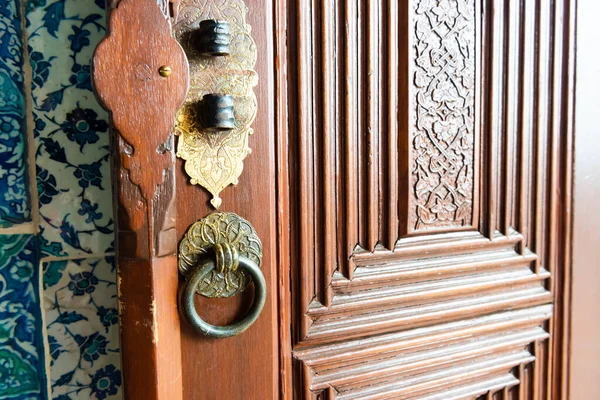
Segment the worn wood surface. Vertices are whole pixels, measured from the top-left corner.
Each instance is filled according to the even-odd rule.
[[[235,212],[255,225],[264,246],[263,268],[270,293],[263,314],[251,329],[237,337],[217,341],[197,336],[184,321],[165,336],[181,347],[182,396],[186,399],[371,399],[425,398],[560,399],[567,398],[570,278],[574,1],[467,0],[395,2],[391,0],[346,0],[335,2],[308,0],[247,0],[249,22],[258,48],[258,114],[250,141],[251,150],[238,185],[224,190],[222,210]],[[179,240],[191,224],[210,213],[209,194],[189,184],[181,161],[176,162],[175,174],[176,236]],[[200,314],[211,323],[224,324],[242,315],[252,298],[251,290],[228,300],[196,299]],[[163,297],[130,286],[122,296],[145,294],[131,311],[133,318],[142,316],[153,295],[173,319],[172,292],[175,284],[165,257],[161,268],[137,278],[155,287],[162,271],[169,277]],[[193,17],[197,0],[181,0],[177,23]],[[147,338],[142,345],[124,341],[124,353],[144,357]],[[122,177],[120,189],[131,196],[130,182]],[[149,337],[151,327],[139,329],[138,338]],[[124,265],[130,270],[146,262],[136,260]],[[167,376],[157,371],[156,386]],[[119,236],[119,245],[129,243],[127,236]]]
[[[106,108],[111,111],[113,128],[114,170],[117,199],[117,258],[122,360],[125,397],[133,399],[182,399],[182,372],[179,323],[177,308],[178,273],[175,254],[177,242],[176,231],[175,177],[172,129],[175,112],[184,100],[189,80],[186,56],[178,43],[171,37],[171,27],[165,9],[152,0],[121,0],[109,16],[109,35],[96,48],[93,63],[93,77],[96,93]],[[164,77],[159,74],[159,68],[166,65],[172,68],[172,76]]]

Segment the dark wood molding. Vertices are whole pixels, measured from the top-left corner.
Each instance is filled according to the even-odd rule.
[[[278,135],[279,249],[289,249],[289,257],[280,257],[281,302],[291,300],[291,318],[284,314],[280,338],[291,336],[294,357],[291,387],[298,398],[372,394],[435,392],[434,386],[417,387],[409,383],[419,372],[444,373],[456,393],[488,396],[521,393],[522,398],[565,398],[569,324],[572,140],[573,0],[518,2],[506,0],[466,1],[446,17],[465,26],[450,44],[441,44],[444,34],[418,18],[433,1],[397,5],[386,1],[296,2],[278,0],[276,10],[277,87],[279,103],[277,121],[290,135]],[[429,210],[430,224],[417,223],[419,191],[436,192],[420,182],[418,168],[429,168],[434,180],[457,192],[460,179],[461,200],[439,196],[437,211]],[[441,169],[431,159],[444,153],[433,142],[437,135],[451,139],[441,126],[454,111],[460,121],[455,137],[462,141],[461,150],[453,153],[460,167]],[[418,122],[415,113],[427,96],[438,105],[426,122]],[[448,94],[422,89],[429,78],[438,83],[451,82]],[[469,347],[465,358],[445,367],[444,359]],[[514,336],[514,342],[494,342],[497,335]],[[439,23],[444,10],[428,10]],[[476,329],[469,333],[476,342],[463,339],[464,329]],[[287,360],[287,344],[281,343],[281,360]],[[423,131],[428,132],[424,142],[414,143]],[[471,379],[457,379],[472,368]],[[435,340],[445,340],[446,346],[434,347]],[[419,59],[428,55],[434,58],[431,64]],[[407,366],[407,356],[416,362]],[[442,109],[450,104],[450,114]]]

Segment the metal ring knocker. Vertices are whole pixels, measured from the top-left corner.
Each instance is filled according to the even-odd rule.
[[[245,331],[255,322],[264,307],[267,292],[265,279],[259,266],[262,258],[262,247],[254,229],[249,222],[233,213],[214,213],[191,226],[180,245],[179,260],[179,269],[186,279],[180,296],[180,309],[183,315],[195,330],[207,336],[218,338],[230,337]],[[249,310],[242,319],[227,326],[215,326],[204,321],[197,312],[194,301],[196,294],[214,298],[234,296],[244,290],[253,282],[254,284],[254,300]]]

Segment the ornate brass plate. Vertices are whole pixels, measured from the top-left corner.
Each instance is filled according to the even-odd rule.
[[[214,259],[215,245],[221,244],[235,248],[238,254],[249,259],[254,262],[260,267],[262,258],[262,246],[254,228],[248,221],[233,213],[226,213],[216,212],[198,221],[191,226],[179,246],[178,265],[179,271],[185,276],[195,266],[210,258]],[[230,297],[245,290],[252,281],[250,275],[243,268],[226,268],[222,270],[218,266],[204,277],[197,286],[196,292],[207,297],[216,298]]]
[[[213,196],[211,203],[215,208],[219,208],[222,201],[218,194],[230,184],[237,184],[243,169],[243,161],[251,151],[248,145],[249,135],[253,133],[251,125],[257,114],[257,100],[252,88],[258,84],[258,76],[254,70],[257,56],[256,46],[251,36],[251,26],[246,23],[247,8],[242,0],[181,0],[180,5],[179,18],[174,28],[176,38],[180,41],[188,56],[190,67],[190,89],[185,103],[176,116],[176,132],[179,136],[177,148],[177,156],[185,160],[185,170],[192,184],[198,184],[207,189]],[[235,128],[227,133],[208,132],[202,128],[196,106],[203,96],[211,93],[232,95],[234,100]],[[214,57],[202,56],[194,47],[193,34],[202,20],[228,21],[230,30],[230,52],[227,56]]]

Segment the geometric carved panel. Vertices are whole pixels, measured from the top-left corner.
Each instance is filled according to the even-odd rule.
[[[555,305],[562,294],[561,275],[569,262],[561,248],[569,241],[566,226],[569,205],[559,195],[570,191],[570,183],[557,167],[570,168],[568,146],[571,134],[563,101],[569,97],[569,80],[565,80],[569,47],[568,1],[474,0],[347,0],[336,2],[305,0],[285,3],[289,21],[287,43],[288,148],[284,154],[289,171],[292,354],[294,358],[294,387],[301,386],[298,398],[381,399],[458,399],[475,397],[537,399],[560,390],[563,311]]]
[[[514,250],[524,238],[516,233],[508,237],[499,234],[491,241],[478,233],[461,233],[459,238],[456,234],[442,235],[433,245],[430,238],[401,241],[393,252],[354,254],[353,261],[357,265],[352,282],[336,273],[330,283],[334,293],[330,307],[312,301],[306,314],[312,320],[307,336],[295,346],[294,356],[305,364],[310,391],[330,390],[340,399],[389,398],[428,398],[436,394],[445,398],[466,398],[486,393],[494,388],[512,385],[519,381],[511,371],[533,363],[549,336],[544,326],[552,315],[552,295],[546,288],[550,273],[543,268],[538,274],[533,271],[538,259],[531,251],[521,255]],[[451,388],[456,397],[444,397]]]
[[[475,94],[478,78],[475,74],[476,58],[475,41],[476,1],[413,1],[411,9],[410,34],[411,48],[409,74],[410,108],[410,184],[411,192],[409,203],[408,222],[410,230],[418,231],[471,225],[474,195],[475,117]]]

